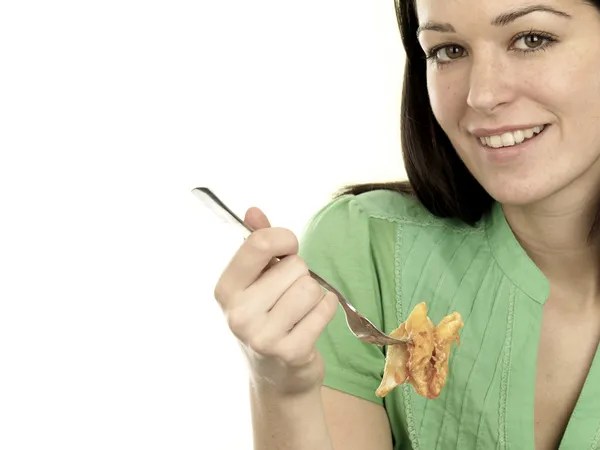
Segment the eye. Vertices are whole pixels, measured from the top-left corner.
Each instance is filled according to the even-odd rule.
[[[513,47],[517,50],[526,52],[531,51],[540,50],[549,45],[557,41],[553,36],[544,33],[536,32],[529,32],[518,36],[517,36],[513,42]]]
[[[466,53],[465,49],[457,45],[446,45],[442,46],[439,46],[429,51],[428,57],[434,60],[439,63],[449,62],[463,57]]]

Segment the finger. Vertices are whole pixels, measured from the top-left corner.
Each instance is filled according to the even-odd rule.
[[[308,275],[303,275],[293,283],[290,287],[277,301],[267,315],[267,327],[274,326],[280,327],[286,334],[310,312],[319,302],[326,292],[317,282]]]
[[[265,228],[271,227],[270,222],[267,217],[262,210],[256,207],[250,207],[246,212],[244,220],[245,223],[255,230]],[[263,272],[278,262],[278,258],[272,258],[262,271]]]
[[[277,255],[286,255],[298,253],[298,241],[295,235],[289,230],[282,228],[263,228],[255,231],[242,244],[229,262],[220,277],[215,288],[215,298],[223,305],[231,298],[239,294],[256,281],[271,259]]]
[[[229,301],[225,310],[231,328],[240,335],[268,335],[270,339],[280,339],[282,335],[288,332],[317,302],[323,293],[323,289],[308,274],[308,270],[299,255],[291,255],[284,258],[244,291],[244,295],[236,296]],[[318,296],[300,311],[311,291]],[[275,315],[269,314],[275,305],[279,305]],[[268,321],[270,326],[264,326]]]
[[[308,314],[319,302],[325,293],[324,289],[313,279],[309,275],[304,275],[293,283],[285,293],[278,299],[270,312],[248,311],[244,316],[251,316],[256,318],[252,324],[248,324],[244,330],[248,337],[249,344],[255,351],[267,355],[275,355],[280,342],[287,336],[292,328]],[[244,308],[244,305],[239,305],[236,309]]]
[[[309,274],[308,268],[304,262],[296,253],[285,257],[264,271],[262,275],[250,286],[246,290],[246,295],[243,297],[253,299],[257,308],[266,313],[272,309],[281,299],[286,294],[299,279]]]
[[[303,358],[309,357],[316,344],[318,339],[326,327],[334,317],[339,303],[337,296],[333,293],[328,291],[320,300],[294,327],[285,338],[281,340],[280,347],[281,354],[285,354],[292,361],[302,363]]]
[[[271,227],[271,225],[267,217],[262,210],[256,207],[252,207],[247,210],[245,215],[244,222],[252,228],[255,229],[259,229]]]
[[[246,336],[255,336],[261,342],[253,344],[258,348],[263,348],[270,342],[273,348],[273,342],[282,338],[318,301],[325,291],[308,274],[305,263],[296,255],[290,255],[282,260],[254,283],[240,295],[233,298],[228,302],[225,311],[230,327],[238,337],[242,339]],[[275,314],[271,314],[271,310],[275,310]]]

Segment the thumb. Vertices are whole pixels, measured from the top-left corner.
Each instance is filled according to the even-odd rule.
[[[252,207],[247,210],[244,218],[244,222],[249,226],[255,230],[265,228],[271,227],[270,223],[263,211],[256,207]],[[275,264],[277,263],[279,258],[274,257],[268,264],[261,272],[262,274]]]
[[[255,207],[250,207],[246,212],[244,220],[245,223],[254,229],[258,229],[272,227],[268,219],[264,213],[259,208]]]

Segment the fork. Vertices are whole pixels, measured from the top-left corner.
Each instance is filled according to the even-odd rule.
[[[310,276],[318,282],[323,288],[336,294],[339,302],[342,307],[345,314],[347,324],[351,332],[359,339],[364,342],[381,346],[388,345],[407,344],[413,341],[409,338],[394,338],[384,333],[380,330],[370,321],[355,309],[352,305],[339,291],[313,271],[309,269]],[[212,192],[209,188],[203,187],[192,188],[192,193],[204,203],[210,210],[227,223],[234,226],[242,231],[245,239],[255,231],[246,224]],[[274,258],[279,262],[280,258]]]

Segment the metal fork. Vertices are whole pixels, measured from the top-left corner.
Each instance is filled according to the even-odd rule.
[[[359,339],[365,342],[381,346],[386,345],[411,343],[411,339],[394,338],[382,332],[370,321],[355,309],[345,297],[341,293],[322,278],[311,270],[309,270],[310,276],[314,278],[323,288],[336,294],[345,314],[347,324],[352,333]],[[245,239],[251,234],[254,230],[246,224],[229,208],[208,188],[203,187],[192,188],[192,193],[202,201],[210,210],[227,223],[234,226],[242,231]]]

